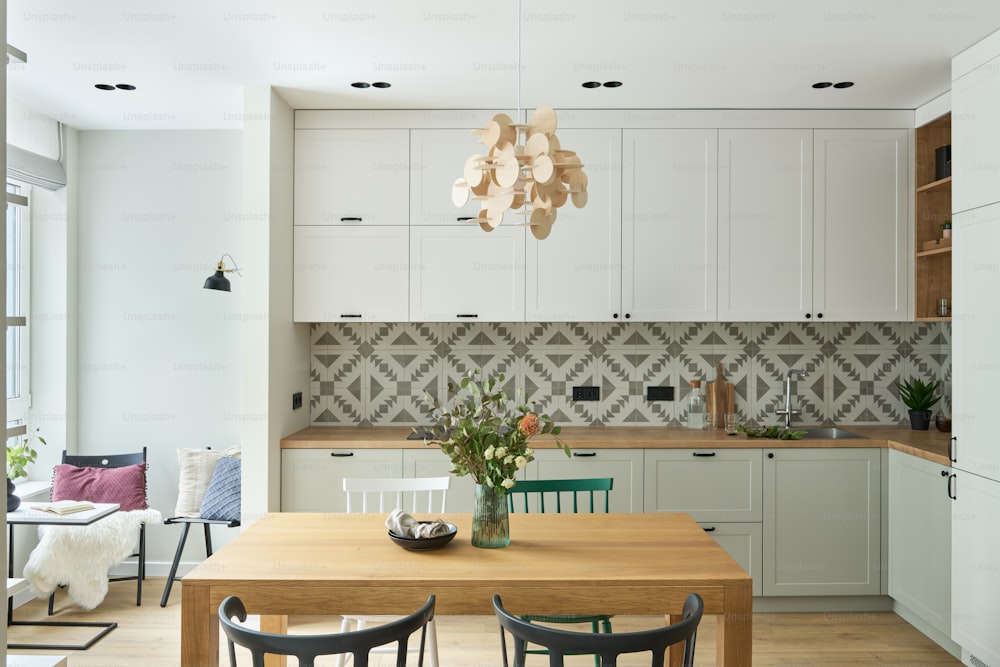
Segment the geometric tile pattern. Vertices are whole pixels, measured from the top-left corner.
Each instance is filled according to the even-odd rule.
[[[448,385],[473,368],[493,377],[503,372],[509,395],[520,392],[525,401],[563,425],[683,425],[691,379],[714,380],[716,365],[721,363],[725,379],[734,385],[739,422],[756,425],[778,424],[781,418],[773,413],[783,400],[785,374],[791,367],[805,371],[805,377],[793,382],[795,406],[802,411],[796,423],[849,425],[909,423],[894,383],[913,377],[943,380],[944,398],[936,409],[950,415],[951,363],[951,323],[789,323],[359,323],[311,324],[311,422],[316,425],[418,425],[426,423],[425,395],[445,399]],[[600,386],[601,400],[594,402],[571,401],[572,386]],[[647,401],[648,386],[674,386],[675,401]]]

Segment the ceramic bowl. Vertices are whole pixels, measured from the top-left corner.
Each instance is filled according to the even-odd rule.
[[[449,531],[445,534],[428,538],[417,538],[405,537],[394,534],[392,531],[388,531],[389,538],[396,544],[408,550],[431,550],[441,548],[450,542],[454,538],[457,533],[457,526],[448,522],[447,524]],[[418,523],[433,523],[429,521],[422,521]]]

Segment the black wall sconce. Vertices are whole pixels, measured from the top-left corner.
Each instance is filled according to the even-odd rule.
[[[229,279],[224,275],[225,273],[234,272],[238,275],[242,275],[234,259],[227,253],[222,256],[217,264],[216,270],[214,274],[206,279],[204,284],[204,288],[214,290],[231,292],[231,285]],[[230,269],[225,268],[224,259],[228,257],[234,267]]]

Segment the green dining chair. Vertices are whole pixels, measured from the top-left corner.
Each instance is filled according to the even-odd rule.
[[[508,492],[508,508],[513,514],[520,510],[526,513],[533,511],[541,513],[609,513],[609,494],[613,487],[613,478],[589,478],[581,479],[520,480]],[[612,633],[611,615],[573,615],[569,614],[553,615],[537,615],[530,614],[521,616],[522,620],[530,622],[535,621],[558,624],[577,624],[590,623],[593,633]],[[525,643],[525,653],[536,654],[549,654],[548,649],[528,649]],[[595,667],[600,667],[600,656],[594,654]]]

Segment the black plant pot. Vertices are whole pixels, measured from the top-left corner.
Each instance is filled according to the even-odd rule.
[[[932,411],[928,410],[924,411],[910,410],[908,412],[912,430],[928,430],[931,421]]]
[[[19,506],[21,501],[20,497],[14,494],[15,486],[13,482],[7,477],[7,512],[15,511]]]

